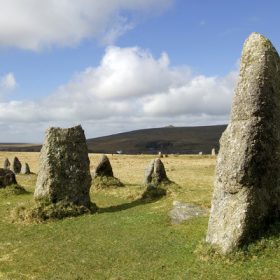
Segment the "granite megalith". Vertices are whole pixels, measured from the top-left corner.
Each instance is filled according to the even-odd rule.
[[[19,174],[21,171],[22,164],[21,163],[17,157],[14,157],[10,166],[10,168],[15,174]]]
[[[265,231],[268,225],[279,217],[280,209],[280,89],[280,59],[277,52],[269,40],[257,33],[252,33],[245,42],[242,53],[241,64],[238,84],[236,88],[231,111],[230,121],[220,140],[220,148],[217,160],[213,197],[206,241],[220,249],[222,253],[228,253],[254,240],[261,232]]]
[[[84,131],[80,125],[74,127],[65,129],[52,127],[46,131],[44,144],[41,150],[39,162],[39,170],[34,197],[36,201],[46,203],[56,203],[58,202],[69,203],[80,206],[90,207],[90,201],[89,190],[91,185],[90,164]]]
[[[3,168],[6,169],[10,169],[10,164],[11,166],[9,159],[7,158],[6,157],[3,164]]]

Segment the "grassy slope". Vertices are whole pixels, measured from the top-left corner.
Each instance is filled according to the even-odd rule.
[[[166,198],[147,204],[141,204],[134,202],[144,189],[142,186],[143,170],[152,157],[148,156],[115,156],[110,158],[116,175],[125,183],[127,187],[116,190],[96,191],[92,192],[92,198],[101,208],[101,213],[44,224],[23,224],[11,223],[9,213],[17,205],[31,201],[35,183],[36,176],[18,176],[18,180],[31,194],[10,197],[0,196],[0,279],[280,279],[279,265],[280,261],[280,239],[279,234],[259,242],[250,248],[248,256],[235,257],[231,259],[209,258],[195,252],[204,238],[207,227],[208,218],[197,218],[175,226],[170,225],[167,213],[170,209],[174,199],[198,204],[209,208],[211,199],[213,175],[215,160],[209,157],[189,156],[163,158],[170,179],[179,184],[182,189],[177,189]],[[38,154],[23,154],[18,157],[29,159],[32,169],[36,171]],[[96,164],[99,156],[91,155],[92,169]]]

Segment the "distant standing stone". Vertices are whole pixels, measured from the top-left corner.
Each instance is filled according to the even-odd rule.
[[[269,222],[280,215],[280,91],[280,59],[277,52],[268,39],[254,32],[245,42],[242,54],[239,82],[236,89],[231,112],[231,118],[229,124],[220,141],[220,149],[217,160],[213,199],[206,241],[219,247],[223,253],[227,253],[250,241],[263,231]]]
[[[7,158],[5,158],[3,166],[4,169],[10,169],[10,164],[11,166],[9,159]]]
[[[28,164],[29,163],[24,163],[22,167],[21,172],[23,174],[27,174],[25,175],[32,173],[30,172],[30,168]]]
[[[10,168],[15,174],[19,174],[21,171],[22,164],[21,163],[17,157],[14,157],[11,164]]]
[[[147,167],[145,171],[144,183],[147,185],[148,184],[153,184],[157,185],[161,183],[161,182],[165,182],[169,181],[168,177],[167,177],[164,165],[160,159],[158,158],[156,159],[151,161],[149,165]]]
[[[10,171],[12,170],[3,169],[5,168],[0,168],[0,188],[4,188],[10,185],[17,184],[16,178],[14,172]]]
[[[199,155],[202,155],[203,153],[204,152],[199,152]]]
[[[102,155],[102,156],[95,170],[94,175],[97,176],[108,176],[113,177],[113,172],[111,164],[108,157],[106,155]]]
[[[160,159],[158,157],[154,162],[154,179],[156,183],[157,184],[158,184],[164,181],[168,180],[165,169],[164,165]]]
[[[39,165],[39,171],[34,196],[37,201],[46,201],[50,203],[55,203],[59,201],[69,202],[78,205],[89,207],[90,205],[90,201],[89,190],[91,185],[90,164],[85,136],[81,125],[67,129],[57,128],[51,128],[46,131],[45,140],[40,154]]]
[[[145,171],[144,180],[144,184],[147,185],[152,182],[152,177],[154,170],[154,163],[155,161],[154,158],[146,168]]]
[[[214,147],[211,152],[211,155],[214,156],[216,155],[216,152]]]

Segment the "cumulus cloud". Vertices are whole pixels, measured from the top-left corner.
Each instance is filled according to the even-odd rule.
[[[171,124],[184,126],[223,123],[227,122],[234,87],[237,77],[237,70],[222,77],[210,77],[194,74],[188,66],[172,67],[167,54],[163,53],[156,59],[149,51],[134,47],[130,48],[108,47],[98,67],[86,69],[77,75],[68,83],[59,87],[53,94],[37,102],[13,101],[0,103],[0,122],[10,121],[14,124],[23,123],[26,128],[31,127],[36,123],[40,123],[40,128],[44,129],[47,124],[72,125],[80,122],[90,130],[88,136],[95,136],[132,129],[159,126]]]
[[[17,85],[17,83],[13,73],[7,73],[6,75],[2,76],[0,76],[0,102],[1,100],[3,101],[6,96],[11,92],[16,89]]]
[[[32,0],[0,0],[0,46],[9,46],[25,49],[38,50],[44,47],[57,46],[71,46],[76,44],[86,38],[97,38],[104,43],[111,44],[120,36],[127,31],[133,28],[139,15],[147,15],[153,13],[159,13],[169,6],[173,0],[101,0],[65,0],[61,1],[53,0],[44,1]]]

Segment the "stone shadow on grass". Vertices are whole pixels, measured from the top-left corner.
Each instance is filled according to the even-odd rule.
[[[140,198],[130,202],[125,203],[118,205],[111,206],[102,208],[103,207],[98,207],[97,213],[109,213],[123,211],[132,208],[142,205],[155,202],[161,199],[161,198],[166,195],[162,193],[162,194],[159,195],[155,197],[144,198],[143,196]]]

